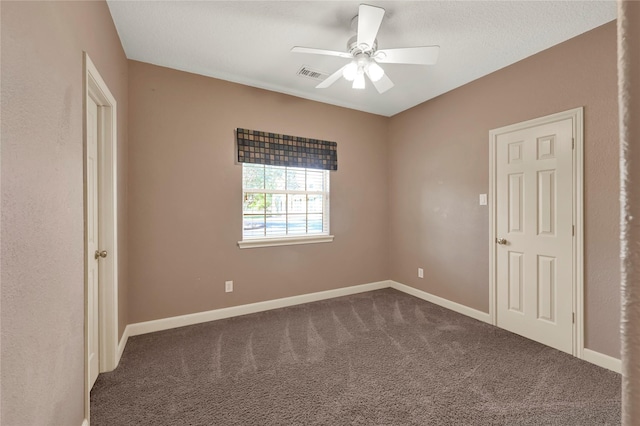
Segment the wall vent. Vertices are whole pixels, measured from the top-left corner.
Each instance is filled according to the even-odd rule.
[[[298,70],[297,75],[300,76],[310,78],[316,80],[324,80],[327,76],[328,78],[328,74],[311,68],[305,65],[304,65]]]

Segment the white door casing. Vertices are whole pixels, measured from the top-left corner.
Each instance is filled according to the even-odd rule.
[[[117,233],[118,228],[117,191],[117,107],[115,99],[90,58],[85,51],[84,56],[84,138],[85,160],[84,170],[85,206],[85,388],[84,396],[85,420],[89,419],[90,400],[89,396],[95,369],[95,359],[99,359],[98,372],[112,371],[117,365],[122,354],[118,339],[118,251]],[[92,151],[92,134],[94,107],[96,130],[96,153]],[[95,250],[107,251],[107,257],[99,259],[99,268],[95,268]],[[95,166],[97,177],[94,184],[92,176],[90,156],[96,155]],[[92,247],[96,244],[90,241],[95,231],[99,237],[99,247]],[[97,290],[89,284],[95,280],[94,273],[97,273]],[[91,358],[91,353],[99,346],[99,356]],[[92,209],[97,211],[97,223],[91,223],[94,216]],[[89,336],[98,334],[98,342]],[[97,198],[97,206],[91,202]],[[97,312],[97,321],[92,313]],[[97,197],[91,196],[95,192]]]
[[[582,108],[491,131],[491,233],[491,315],[495,325],[571,354],[581,356],[582,340]]]
[[[89,387],[92,388],[98,376],[100,367],[99,358],[99,307],[98,302],[99,298],[99,259],[93,254],[100,250],[99,231],[99,225],[98,168],[99,164],[98,153],[98,112],[99,108],[94,99],[90,95],[87,101],[86,176],[86,214],[87,260],[87,314]]]

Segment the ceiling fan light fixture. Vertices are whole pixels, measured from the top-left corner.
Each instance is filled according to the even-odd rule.
[[[322,90],[329,87],[342,77],[346,80],[352,82],[352,89],[365,89],[365,73],[377,91],[380,95],[395,86],[379,63],[386,64],[430,65],[436,62],[439,49],[438,45],[397,48],[378,50],[377,35],[385,13],[383,8],[360,3],[358,10],[358,14],[352,21],[352,27],[356,27],[356,34],[347,41],[347,48],[345,52],[297,46],[291,48],[291,52],[305,53],[338,57],[352,60],[334,72],[315,87]]]
[[[383,68],[378,65],[375,61],[371,60],[368,65],[367,71],[370,78],[373,82],[377,82],[378,81],[384,76],[384,72]]]
[[[348,81],[354,81],[358,73],[358,66],[356,62],[357,61],[353,61],[343,68],[343,77]]]

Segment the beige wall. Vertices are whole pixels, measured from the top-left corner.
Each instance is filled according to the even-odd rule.
[[[623,290],[622,317],[622,388],[623,392],[622,407],[622,425],[629,426],[640,424],[640,347],[640,244],[640,225],[638,221],[640,214],[640,122],[638,118],[640,114],[640,2],[618,1],[618,47],[621,126],[620,130],[621,144],[621,205],[623,209],[622,224],[622,246],[621,255],[623,260],[622,283]]]
[[[120,257],[120,283],[121,307],[125,308],[127,283],[126,216],[127,62],[105,2],[15,2],[1,1],[1,108],[2,120],[1,139],[2,215],[1,268],[2,290],[1,353],[2,425],[61,425],[80,426],[84,417],[84,242],[83,219],[83,50],[87,51],[118,102],[119,149]],[[121,311],[120,324],[127,324],[126,312]]]
[[[137,322],[367,283],[388,279],[387,256],[387,118],[381,117],[214,79],[131,61],[129,69],[130,144],[129,240],[130,258],[129,321]],[[241,239],[242,168],[234,159],[234,130],[238,127],[336,141],[338,145],[338,172],[331,172],[331,232],[336,237],[332,243],[249,249],[239,249],[236,242]],[[224,293],[224,280],[234,280],[234,293]]]
[[[488,132],[492,129],[581,106],[585,106],[585,347],[619,358],[619,225],[618,128],[616,74],[616,23],[610,23],[547,50],[395,116],[391,119],[389,148],[390,260],[389,278],[488,313],[489,289],[488,207],[478,205],[478,193],[488,193]],[[418,279],[416,272],[418,266],[425,268],[425,279]]]

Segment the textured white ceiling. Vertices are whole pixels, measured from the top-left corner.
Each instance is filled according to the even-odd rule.
[[[379,48],[389,48],[431,45],[441,45],[438,64],[430,66],[383,64],[386,72],[396,86],[384,94],[378,94],[369,81],[365,90],[354,90],[342,78],[329,89],[314,89],[318,81],[295,75],[302,65],[330,74],[346,63],[346,59],[290,53],[290,49],[295,45],[345,51],[346,42],[354,33],[350,25],[361,1],[139,1],[109,0],[108,4],[127,57],[136,60],[386,116],[391,116],[605,23],[616,18],[616,1],[363,1],[368,4],[386,8],[386,13],[378,35]]]

